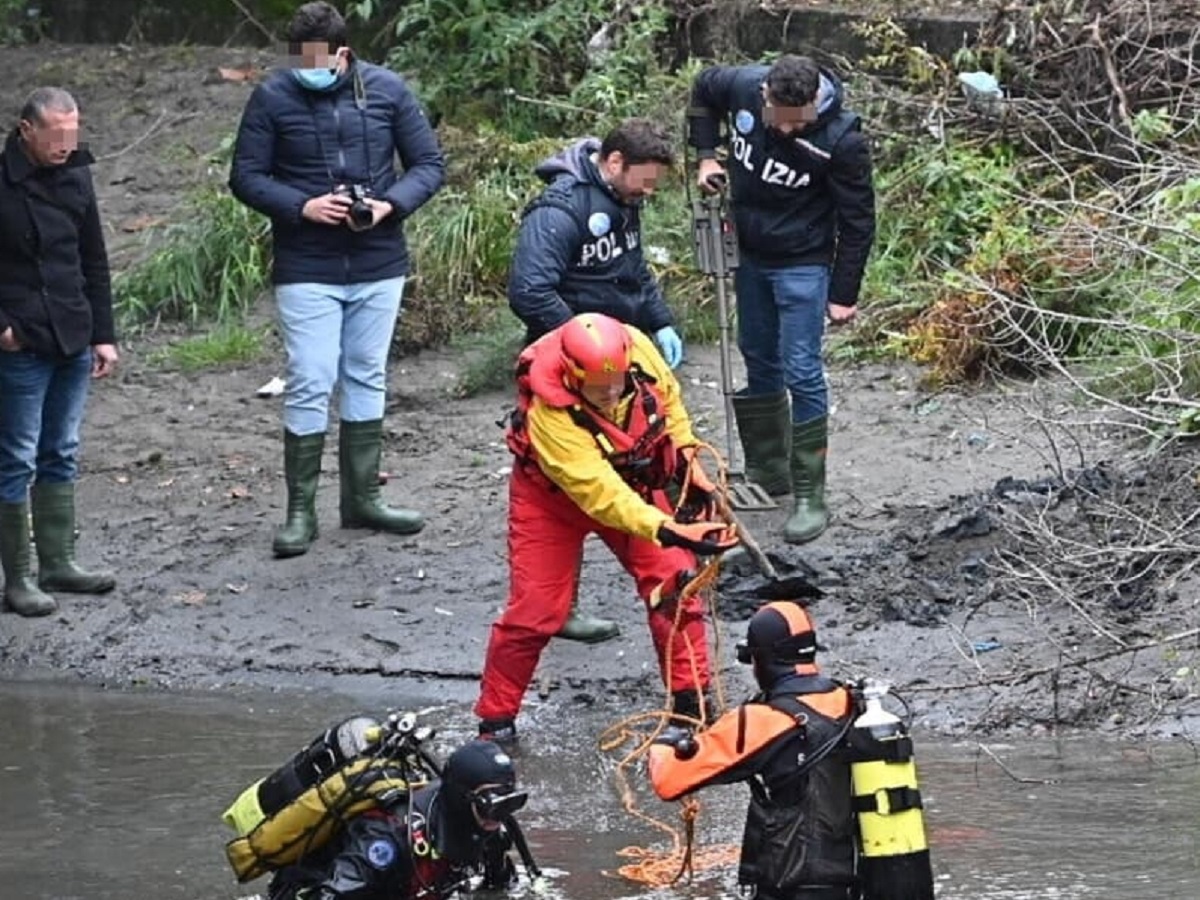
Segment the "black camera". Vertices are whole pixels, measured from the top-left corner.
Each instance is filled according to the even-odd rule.
[[[352,201],[348,214],[351,222],[356,228],[361,229],[369,228],[373,224],[374,216],[372,207],[364,201],[373,196],[373,192],[369,186],[358,184],[340,185],[334,189],[333,193],[338,196],[348,196]]]

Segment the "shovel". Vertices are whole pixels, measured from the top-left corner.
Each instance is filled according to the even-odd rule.
[[[814,599],[823,596],[824,592],[807,575],[792,575],[782,578],[751,533],[733,511],[731,502],[726,498],[718,497],[718,511],[734,528],[740,540],[740,544],[765,578],[765,582],[754,589],[753,595],[765,601],[780,600],[798,600],[806,598]]]
[[[694,243],[699,271],[715,278],[718,311],[721,385],[725,410],[726,454],[730,473],[737,473],[736,461],[737,443],[734,433],[733,382],[730,335],[733,312],[727,294],[727,279],[738,264],[737,240],[726,208],[725,193],[721,193],[693,198],[692,203]],[[741,472],[728,485],[729,505],[735,510],[767,510],[776,508],[777,504],[761,486],[751,481]],[[723,177],[719,186],[725,186]]]

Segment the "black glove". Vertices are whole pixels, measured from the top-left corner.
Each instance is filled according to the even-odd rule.
[[[512,846],[512,840],[506,829],[501,830],[488,836],[483,847],[483,888],[491,890],[505,889],[514,885],[518,879],[516,868],[507,850]]]
[[[684,760],[692,758],[698,750],[698,745],[690,729],[682,726],[668,725],[654,739],[651,743],[669,746],[674,749],[676,757]]]
[[[688,486],[679,504],[675,514],[676,521],[686,524],[702,521],[710,521],[716,516],[716,498],[715,493],[697,487],[693,484]]]
[[[497,857],[485,859],[483,887],[488,890],[498,890],[510,888],[518,882],[518,876],[515,865],[509,855],[505,853]]]
[[[683,524],[668,520],[661,525],[656,534],[658,542],[664,547],[681,547],[703,556],[716,555],[738,546],[739,541],[734,529],[722,523],[714,523],[704,522],[692,524]]]
[[[680,485],[685,488],[675,514],[675,520],[684,524],[699,521],[714,521],[717,517],[717,489],[701,465],[696,446],[690,446],[679,449],[677,470]]]

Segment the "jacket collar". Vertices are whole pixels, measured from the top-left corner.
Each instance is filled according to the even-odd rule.
[[[18,183],[44,169],[34,165],[25,152],[21,142],[19,130],[14,127],[7,137],[4,149],[4,165],[9,182]],[[96,161],[88,148],[81,147],[70,154],[65,162],[53,168],[73,168],[90,165]]]

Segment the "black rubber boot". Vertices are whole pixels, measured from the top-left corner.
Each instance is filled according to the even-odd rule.
[[[792,472],[789,464],[792,430],[788,392],[781,391],[773,394],[751,396],[736,394],[731,398],[745,461],[746,480],[757,484],[772,497],[792,493]]]
[[[319,480],[325,437],[323,432],[300,436],[284,430],[284,463],[287,494],[287,510],[285,523],[276,530],[273,542],[273,552],[276,557],[285,558],[304,555],[318,535],[318,523],[315,503]]]
[[[38,560],[38,586],[45,591],[72,593],[101,594],[112,590],[117,582],[111,571],[91,571],[81,568],[75,561],[75,484],[68,483],[36,483],[31,490],[33,531]]]
[[[795,544],[808,542],[819,536],[827,526],[828,516],[825,500],[827,442],[827,416],[809,422],[793,425],[792,434],[791,465],[794,488],[795,507],[784,528],[784,537],[787,542]]]
[[[712,722],[716,718],[711,698],[702,692],[692,689],[672,692],[672,715],[702,721],[707,724]],[[679,719],[681,724],[691,724]]]
[[[30,541],[30,508],[28,503],[0,503],[0,559],[5,577],[4,596],[4,607],[24,617],[46,616],[55,612],[58,607],[54,599],[40,589],[32,575]]]
[[[342,526],[348,528],[365,528],[403,535],[418,533],[424,526],[424,520],[420,512],[385,505],[381,497],[379,470],[382,436],[382,419],[358,422],[341,422],[339,439],[341,498],[340,505]]]
[[[514,719],[484,719],[479,722],[478,731],[479,739],[493,742],[502,746],[511,747],[519,741]]]

